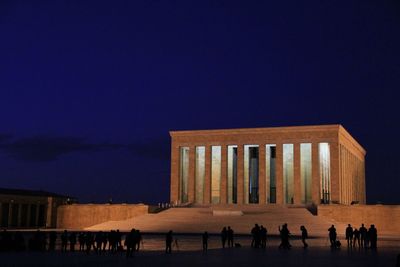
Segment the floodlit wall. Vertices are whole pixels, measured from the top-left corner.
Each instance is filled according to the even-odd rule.
[[[400,234],[400,205],[351,205],[349,206],[345,205],[318,205],[318,215],[332,219],[336,221],[348,224],[349,222],[354,227],[359,227],[363,222],[368,229],[372,223],[378,228],[378,234],[390,235],[393,234]]]
[[[71,205],[67,205],[59,206],[57,210],[57,228],[62,229],[81,229],[111,220],[115,221],[124,220],[148,213],[148,206],[141,204],[73,204]]]

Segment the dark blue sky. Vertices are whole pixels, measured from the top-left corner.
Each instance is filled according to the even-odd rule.
[[[82,201],[105,201],[111,196],[117,201],[167,201],[169,196],[169,130],[278,126],[341,123],[367,149],[367,197],[370,202],[400,203],[399,182],[400,151],[399,100],[397,91],[400,87],[400,5],[398,1],[158,1],[0,1],[0,187],[41,189],[76,196]]]

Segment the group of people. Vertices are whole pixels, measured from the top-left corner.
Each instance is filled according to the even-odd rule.
[[[133,255],[135,251],[139,251],[141,243],[143,246],[143,241],[141,232],[139,230],[133,229],[132,229],[130,233],[127,234],[125,239],[126,253],[126,257],[133,257]]]
[[[258,224],[255,224],[253,228],[251,230],[251,234],[252,238],[251,245],[252,248],[266,248],[267,238],[267,230],[263,225],[259,226]]]
[[[228,247],[233,247],[234,245],[234,233],[233,229],[229,226],[227,227],[223,227],[222,231],[221,232],[221,238],[222,248],[225,248],[226,242],[228,242]]]
[[[373,224],[372,224],[368,230],[367,229],[363,223],[359,229],[355,228],[353,230],[353,228],[349,223],[348,225],[345,232],[345,236],[347,241],[348,247],[356,247],[357,244],[359,248],[361,247],[375,249],[377,248],[377,230]]]
[[[99,255],[104,254],[107,250],[110,254],[119,251],[124,251],[124,245],[126,248],[126,257],[133,257],[135,251],[139,251],[141,244],[143,247],[143,240],[141,232],[135,228],[125,235],[125,241],[122,245],[122,234],[119,230],[107,232],[100,231],[96,233],[88,232],[69,232],[65,230],[60,234],[61,252],[75,251],[75,246],[79,244],[79,251],[83,251],[89,254],[92,249]],[[0,234],[0,251],[22,251],[28,249],[32,251],[53,251],[56,249],[57,231],[44,232],[39,230],[32,234],[26,243],[25,238],[21,231],[11,232],[4,230]],[[377,228],[372,224],[368,230],[363,223],[360,228],[353,228],[349,223],[344,234],[349,248],[355,247],[377,249]],[[262,225],[255,224],[251,231],[251,248],[266,248],[268,230]],[[223,228],[220,234],[222,247],[240,247],[239,243],[234,244],[234,230],[229,226]],[[280,241],[279,249],[289,249],[292,247],[289,241],[291,234],[286,223],[278,227],[281,243]],[[337,237],[337,231],[333,224],[328,230],[330,243],[332,248],[339,248],[341,244]],[[177,240],[173,238],[173,233],[171,229],[166,235],[165,240],[165,249],[166,253],[171,253],[173,243],[178,248]],[[308,247],[307,243],[308,233],[304,225],[300,226],[301,238],[304,248]],[[209,234],[207,231],[202,234],[202,247],[205,252],[208,248]]]
[[[377,249],[377,231],[376,226],[372,224],[368,230],[363,223],[360,228],[353,228],[349,223],[345,231],[345,237],[347,241],[348,248],[356,247],[356,244],[360,248],[366,248]],[[341,245],[340,241],[337,240],[337,234],[336,229],[333,224],[328,230],[330,243],[332,248],[339,248]]]

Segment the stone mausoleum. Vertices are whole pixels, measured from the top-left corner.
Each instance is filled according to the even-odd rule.
[[[365,149],[340,125],[319,125],[314,126],[279,127],[265,128],[210,130],[182,131],[171,131],[171,181],[170,196],[171,202],[181,205],[190,204],[199,205],[238,204],[256,204],[260,205],[277,204],[314,205],[335,203],[348,205],[354,203],[365,204],[366,200],[365,185]]]

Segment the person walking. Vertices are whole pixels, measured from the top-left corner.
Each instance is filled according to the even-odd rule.
[[[308,238],[308,234],[307,230],[303,224],[300,228],[301,232],[301,237],[304,249],[305,248],[309,247],[308,246],[307,242],[306,244],[306,239]]]

